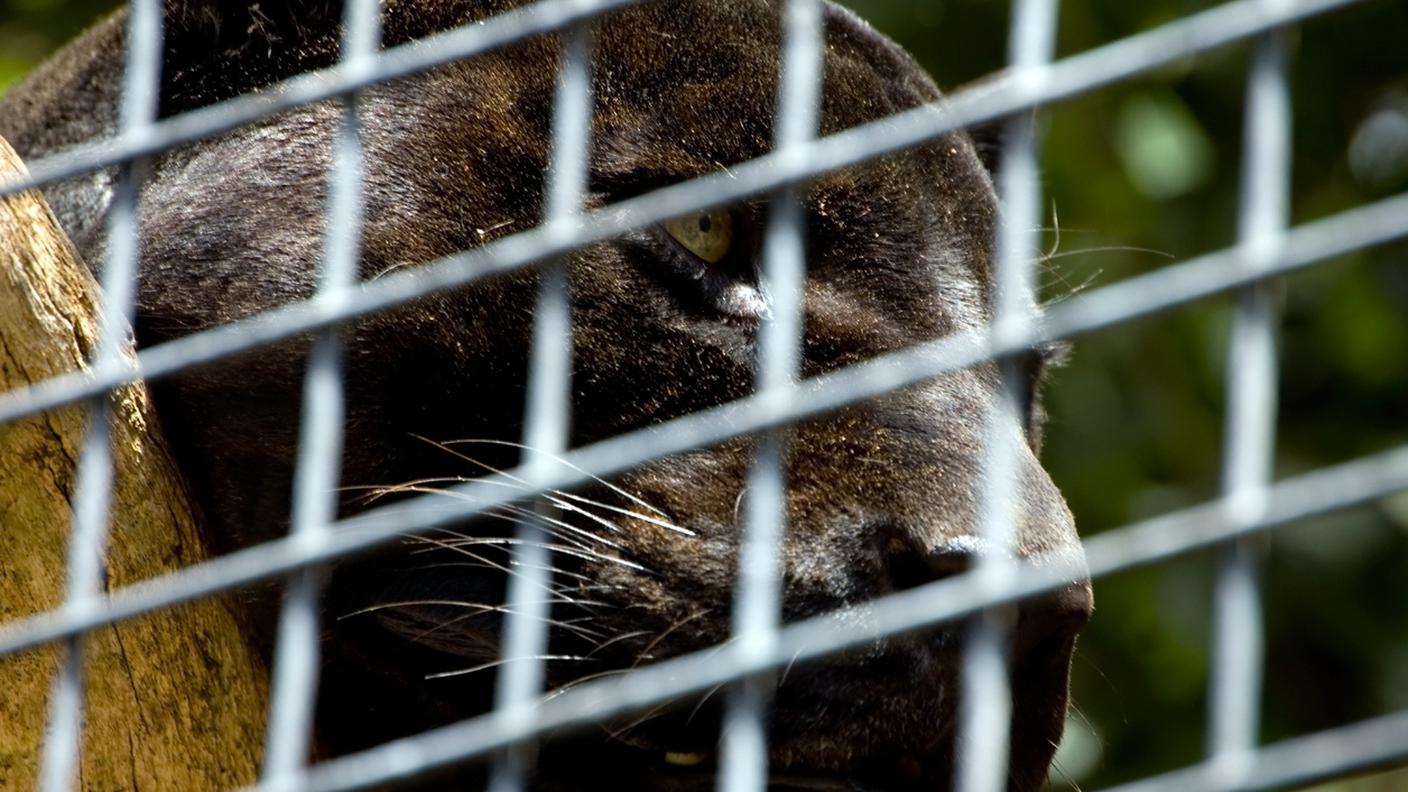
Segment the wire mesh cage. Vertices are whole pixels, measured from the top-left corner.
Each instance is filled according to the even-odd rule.
[[[1081,53],[1054,59],[1057,10],[1054,0],[1014,0],[1007,69],[947,97],[841,131],[819,134],[825,7],[819,0],[785,1],[776,122],[769,154],[602,206],[591,201],[592,24],[631,0],[542,0],[408,44],[381,48],[379,3],[357,0],[345,4],[338,64],[189,112],[158,118],[163,10],[158,0],[135,0],[126,16],[128,50],[117,136],[30,162],[30,175],[0,185],[5,196],[116,166],[101,273],[104,297],[98,347],[88,368],[0,395],[0,424],[82,402],[90,424],[77,469],[64,604],[0,625],[0,655],[58,643],[66,649],[51,693],[39,788],[51,792],[74,787],[83,728],[83,637],[111,625],[215,594],[274,580],[283,585],[259,789],[356,789],[397,782],[471,760],[491,762],[488,785],[497,792],[528,788],[540,740],[723,688],[717,784],[730,792],[769,787],[769,697],[784,669],[928,627],[966,619],[953,776],[957,790],[1002,790],[1009,786],[1012,603],[1211,546],[1218,551],[1207,757],[1184,770],[1131,783],[1137,789],[1267,789],[1338,777],[1408,757],[1408,713],[1402,712],[1269,744],[1261,744],[1262,619],[1255,538],[1309,516],[1350,507],[1408,489],[1408,447],[1273,481],[1277,394],[1276,277],[1408,235],[1408,195],[1391,197],[1307,223],[1290,225],[1291,114],[1286,37],[1296,22],[1336,12],[1354,0],[1234,0]],[[753,457],[739,507],[742,528],[729,641],[543,696],[553,580],[544,531],[561,504],[538,505],[516,532],[492,711],[440,728],[316,762],[310,756],[319,673],[324,571],[329,564],[500,508],[618,475],[656,460],[740,437],[754,438]],[[1235,293],[1236,310],[1227,346],[1227,404],[1219,498],[1092,537],[1075,553],[1021,562],[1015,552],[1021,437],[1005,430],[1022,411],[1023,385],[1014,361],[1038,345],[1118,325],[1219,293]],[[1235,245],[1073,296],[1038,312],[1034,296],[1042,206],[1038,135],[1042,107],[1148,73],[1196,53],[1244,40],[1251,48]],[[780,547],[787,520],[786,446],[789,426],[993,361],[1005,382],[985,433],[976,536],[985,548],[971,569],[829,613],[783,623]],[[993,246],[993,321],[812,376],[802,376],[808,220],[801,200],[810,181],[994,120],[1001,123],[1000,216]],[[233,358],[293,338],[310,338],[289,533],[141,583],[107,591],[100,560],[108,529],[113,452],[108,426],[114,389]],[[755,388],[737,399],[618,436],[572,445],[572,309],[564,259],[577,249],[760,195],[769,202],[760,245],[767,309],[757,331]],[[139,200],[144,163],[169,150],[328,99],[340,107],[326,196],[327,228],[315,295],[125,355],[137,281]],[[551,109],[551,142],[540,224],[416,268],[362,281],[357,267],[364,213],[365,142],[359,132],[359,104],[369,88],[549,33],[560,33],[563,49]],[[444,494],[417,496],[340,517],[338,494],[346,414],[347,326],[412,302],[532,267],[538,272],[521,441],[530,453],[515,468],[454,484]]]

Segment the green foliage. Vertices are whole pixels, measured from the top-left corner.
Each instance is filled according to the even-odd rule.
[[[119,4],[110,0],[0,0],[0,92],[17,80],[46,55],[96,20],[102,14],[114,8]]]
[[[1207,183],[1215,168],[1211,144],[1196,118],[1172,90],[1143,94],[1133,97],[1120,108],[1115,134],[1116,150],[1125,171],[1140,193],[1154,199],[1167,200],[1186,194]]]
[[[1053,300],[1229,245],[1235,238],[1247,48],[1243,44],[1192,57],[1152,75],[1058,104],[1046,111],[1042,175],[1051,206],[1045,250],[1046,296]],[[1078,339],[1073,360],[1051,383],[1045,459],[1087,535],[1216,496],[1221,453],[1227,334],[1232,300],[1223,297]],[[1266,684],[1262,735],[1273,740],[1408,706],[1408,501],[1402,496],[1296,525],[1265,542]],[[1098,611],[1075,660],[1076,734],[1060,760],[1069,781],[1092,789],[1195,762],[1203,752],[1214,554],[1206,554],[1104,579],[1096,585]],[[1284,279],[1277,475],[1282,476],[1408,442],[1408,242],[1359,252]],[[1408,79],[1403,43],[1408,4],[1377,0],[1304,24],[1290,36],[1294,83],[1294,221],[1305,221],[1408,189],[1408,152],[1402,146]],[[958,86],[1002,67],[1006,48],[1006,4],[987,0],[851,0],[850,5],[913,52],[944,87]],[[99,0],[0,0],[0,89],[112,4]],[[1058,51],[1073,54],[1213,5],[1191,0],[1089,0],[1063,3]],[[1377,792],[1408,789],[1403,772],[1327,785],[1322,792]]]

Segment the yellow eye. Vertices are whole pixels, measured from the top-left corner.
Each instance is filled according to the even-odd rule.
[[[665,228],[672,238],[697,257],[710,264],[717,263],[727,255],[733,240],[733,222],[731,213],[725,209],[710,209],[692,213],[665,223]]]

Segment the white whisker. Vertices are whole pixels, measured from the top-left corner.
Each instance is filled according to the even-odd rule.
[[[577,494],[554,490],[555,495],[565,499],[569,499],[624,515],[688,536],[696,536],[693,531],[663,519],[653,517],[628,509],[599,501]],[[568,508],[567,504],[561,502],[558,498],[549,496],[551,500],[563,508]],[[574,508],[575,511],[582,511]]]
[[[565,660],[576,661],[588,660],[588,658],[572,655],[537,655],[519,658],[502,658],[464,669],[442,672],[426,675],[425,680],[439,679],[466,675],[485,670],[508,663],[523,660],[559,661]]]

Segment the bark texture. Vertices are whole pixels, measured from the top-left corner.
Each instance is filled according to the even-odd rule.
[[[97,631],[83,641],[86,693],[79,787],[84,790],[204,790],[237,787],[255,780],[261,748],[268,683],[263,663],[241,635],[240,622],[230,602],[216,597],[163,611]],[[97,340],[97,286],[37,191],[0,199],[0,390],[11,390],[84,366]],[[85,425],[86,406],[73,405],[0,427],[0,624],[62,603],[76,461]],[[201,561],[208,556],[208,544],[156,420],[146,388],[136,385],[119,390],[113,403],[115,486],[111,503],[110,535],[103,560],[109,591]],[[0,789],[32,789],[37,783],[48,700],[60,654],[55,646],[0,658]],[[0,139],[0,180],[23,170],[14,152]]]

